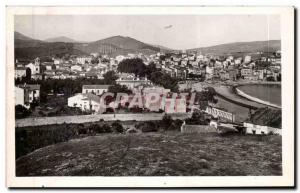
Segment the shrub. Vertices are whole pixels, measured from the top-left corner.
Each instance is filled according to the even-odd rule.
[[[111,127],[109,125],[105,124],[102,126],[104,132],[107,133],[112,133],[113,131]]]
[[[164,130],[168,130],[168,129],[172,123],[173,121],[171,117],[172,116],[166,115],[165,114],[162,120],[161,119],[159,126],[160,124],[160,128]]]
[[[177,119],[175,120],[174,120],[168,129],[168,130],[175,131],[180,131],[181,130],[181,126],[183,122],[182,120]]]
[[[195,125],[207,125],[208,123],[205,118],[204,113],[200,112],[195,112],[193,113],[191,118],[186,119],[186,124]]]
[[[148,122],[144,122],[137,125],[137,128],[141,130],[143,132],[157,132],[158,130],[157,126],[154,122],[150,121],[146,121]]]
[[[32,112],[24,107],[25,106],[20,105],[16,105],[15,108],[15,117],[16,119],[28,117],[31,113]]]
[[[114,122],[114,124],[113,122],[111,126],[113,131],[117,133],[123,133],[125,131],[122,125],[118,122]]]
[[[99,125],[97,124],[93,124],[89,126],[88,129],[90,132],[91,133],[104,133],[104,129]]]

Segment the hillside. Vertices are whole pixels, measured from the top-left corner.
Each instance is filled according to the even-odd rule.
[[[31,38],[20,33],[16,31],[14,33],[14,39],[23,40],[28,41],[33,40],[35,40]]]
[[[120,54],[125,55],[129,53],[134,53],[153,54],[162,51],[166,52],[171,50],[163,46],[147,44],[130,37],[119,36],[115,36],[92,42],[77,42],[70,38],[64,36],[48,39],[44,41],[33,39],[15,31],[15,56],[19,59],[32,59],[36,57],[46,57],[61,56],[65,54],[89,54],[95,52],[109,55],[113,57]],[[242,42],[218,45],[209,47],[190,49],[187,51],[196,51],[205,54],[209,53],[219,55],[233,54],[235,56],[242,56],[248,53],[254,53],[262,51],[265,52],[273,52],[281,49],[280,40],[272,40],[268,41]]]
[[[129,53],[138,53],[151,54],[159,52],[160,48],[150,45],[129,37],[115,36],[101,40],[96,41],[87,43],[81,43],[69,38],[64,36],[48,39],[44,41],[36,40],[28,37],[18,32],[15,32],[15,57],[19,59],[32,59],[36,57],[46,57],[61,56],[65,54],[88,54],[94,52],[98,52],[102,54],[107,54],[111,56],[115,56],[121,54],[125,55]]]
[[[77,42],[73,39],[63,36],[59,36],[59,37],[50,38],[43,40],[46,42],[61,42],[69,43],[73,43]]]
[[[97,52],[104,54],[112,55],[113,56],[121,54],[136,53],[152,54],[160,51],[160,48],[149,45],[135,39],[129,37],[119,36],[115,36],[92,42],[85,44],[78,44],[77,47],[78,49],[88,53]]]
[[[254,53],[263,51],[264,52],[273,52],[281,49],[281,41],[279,40],[271,40],[269,41],[263,41],[243,42],[238,42],[234,43],[222,44],[214,46],[199,48],[189,49],[189,51],[195,51],[200,52],[203,54],[213,54],[220,55],[238,53],[244,54],[245,53]]]
[[[26,36],[18,32],[15,32],[14,42],[15,46],[15,58],[20,59],[33,59],[37,57],[39,57],[43,59],[48,58],[48,59],[52,57],[57,56],[59,57],[64,55],[65,54],[86,54],[86,53],[82,51],[75,48],[75,44],[73,43],[57,42],[47,42],[33,39]]]
[[[281,168],[281,136],[232,135],[222,136],[215,134],[184,134],[176,132],[168,132],[166,133],[116,134],[109,134],[76,139],[70,141],[49,146],[37,150],[16,160],[16,176],[239,176],[282,175]]]

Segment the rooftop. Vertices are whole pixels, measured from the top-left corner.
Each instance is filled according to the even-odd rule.
[[[110,88],[108,87],[112,85],[82,85],[84,86],[81,88],[86,89],[107,89]]]

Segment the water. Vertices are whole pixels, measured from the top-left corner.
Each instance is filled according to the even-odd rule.
[[[240,90],[249,95],[265,101],[267,101],[277,105],[280,105],[281,107],[281,85],[272,85],[262,84],[258,84],[256,85],[243,85],[238,87]]]

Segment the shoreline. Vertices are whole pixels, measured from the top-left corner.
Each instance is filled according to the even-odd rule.
[[[238,94],[238,95],[243,97],[249,100],[262,104],[276,108],[277,108],[281,109],[282,107],[278,105],[271,103],[267,101],[262,100],[260,99],[247,94],[236,87],[234,89],[236,90],[236,94]]]
[[[279,105],[266,101],[260,99],[253,96],[249,95],[238,89],[239,86],[252,85],[281,85],[281,82],[277,82],[259,81],[250,81],[248,82],[226,82],[225,84],[215,85],[210,84],[210,86],[214,87],[218,95],[223,98],[229,102],[237,104],[241,106],[251,106],[255,108],[259,108],[265,106],[273,108],[281,109],[282,107]]]
[[[270,107],[281,109],[282,107],[279,105],[272,103],[268,101],[263,100],[251,95],[247,94],[243,91],[238,88],[239,86],[250,85],[281,85],[281,82],[261,82],[259,83],[242,84],[241,84],[233,86],[233,90],[236,92],[234,93],[249,100],[262,104],[266,105]]]

